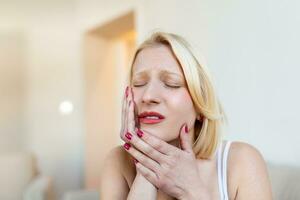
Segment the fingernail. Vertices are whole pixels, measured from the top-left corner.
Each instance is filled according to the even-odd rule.
[[[126,88],[125,95],[126,93],[126,99],[128,97],[129,87],[128,85]]]
[[[128,131],[125,135],[125,137],[129,140],[131,140],[132,136],[132,133],[131,135]]]
[[[129,143],[125,143],[124,146],[125,149],[128,150],[130,149],[131,145]]]
[[[138,160],[134,158],[134,162],[135,164],[138,163]]]
[[[187,123],[185,126],[185,133],[188,133],[189,130],[188,129]]]
[[[141,138],[143,135],[144,134],[143,131],[142,132],[139,128],[137,131],[138,138],[139,136]]]

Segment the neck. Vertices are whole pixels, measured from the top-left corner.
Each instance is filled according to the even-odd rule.
[[[180,135],[179,137],[173,140],[168,142],[170,144],[179,148],[180,148],[180,137],[179,139]],[[191,145],[193,145],[194,141],[195,141],[194,136],[194,128],[192,129],[190,129],[188,133],[190,135],[191,133],[191,136],[189,137]]]

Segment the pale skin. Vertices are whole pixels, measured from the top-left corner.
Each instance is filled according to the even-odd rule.
[[[179,65],[168,47],[160,45],[156,47],[149,47],[139,52],[133,67],[133,87],[128,90],[128,96],[124,93],[122,116],[122,129],[120,133],[121,138],[128,144],[130,144],[130,148],[117,147],[110,152],[101,173],[100,199],[109,199],[114,200],[127,199],[131,200],[140,199],[148,200],[185,199],[191,200],[195,199],[200,200],[219,199],[216,164],[216,158],[202,160],[196,158],[192,150],[193,135],[194,131],[193,126],[197,118],[197,114],[194,108],[186,86],[184,76]],[[272,199],[270,183],[265,163],[259,151],[249,144],[238,142],[233,142],[229,151],[228,164],[228,189],[229,199],[244,200],[268,200]],[[156,124],[136,124],[135,117],[139,112],[151,110],[163,113],[166,117],[164,122]],[[138,126],[143,133],[142,137],[137,136]],[[139,161],[134,163],[133,158]]]

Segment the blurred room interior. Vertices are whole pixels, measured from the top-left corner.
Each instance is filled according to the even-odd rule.
[[[298,12],[299,3],[295,1],[289,2],[263,0],[219,2],[215,1],[145,0],[110,0],[86,0],[34,1],[0,0],[0,200],[37,199],[47,199],[56,200],[97,199],[100,169],[104,158],[110,149],[123,143],[119,138],[121,103],[128,76],[128,70],[136,45],[156,29],[181,34],[189,40],[199,52],[203,54],[212,73],[219,96],[228,116],[229,123],[224,138],[248,142],[259,149],[270,167],[275,199],[300,199],[299,172],[300,161],[299,132],[299,108],[300,95],[297,87],[300,83],[299,56],[300,36],[300,16]]]

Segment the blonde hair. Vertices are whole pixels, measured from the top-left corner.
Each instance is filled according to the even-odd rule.
[[[211,158],[215,153],[220,141],[222,137],[221,130],[221,126],[224,119],[226,119],[222,107],[217,98],[212,82],[211,77],[206,66],[197,59],[191,47],[185,39],[175,34],[161,32],[157,32],[153,34],[138,47],[134,55],[130,71],[130,83],[132,79],[132,67],[139,52],[146,48],[161,45],[165,45],[169,47],[177,59],[183,71],[189,92],[195,107],[197,114],[203,118],[200,121],[196,120],[194,129],[195,139],[193,146],[193,150],[197,158],[204,159]]]

